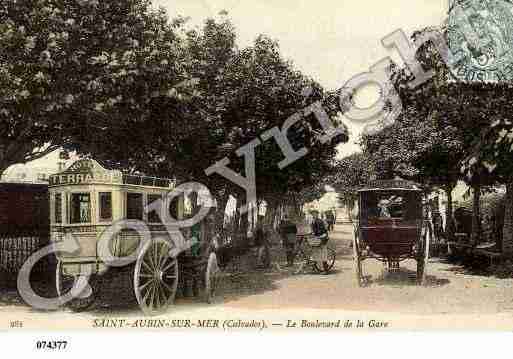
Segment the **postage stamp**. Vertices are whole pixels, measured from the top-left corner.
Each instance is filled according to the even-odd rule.
[[[456,78],[466,81],[511,81],[513,74],[513,67],[512,63],[513,55],[513,5],[510,1],[500,0],[475,1],[471,0],[455,0],[450,3],[447,31],[449,46],[454,56],[458,58],[458,62],[451,69]]]
[[[121,0],[10,0],[0,3],[0,342],[5,332],[83,329],[96,334],[107,330],[137,333],[143,331],[199,333],[208,332],[367,333],[406,330],[511,330],[513,326],[513,119],[513,2],[504,0],[361,1]],[[55,336],[50,340],[36,340],[35,350],[66,350],[67,338]]]

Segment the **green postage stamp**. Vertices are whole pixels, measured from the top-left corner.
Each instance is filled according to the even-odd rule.
[[[513,3],[505,0],[487,0],[483,1],[473,0],[455,0],[451,2],[448,18],[447,35],[450,51],[459,60],[452,69],[453,74],[460,80],[469,81],[511,81],[513,77]]]

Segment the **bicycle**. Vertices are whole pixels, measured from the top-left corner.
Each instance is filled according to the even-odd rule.
[[[312,254],[314,250],[314,246],[309,242],[308,238],[312,236],[308,235],[302,235],[298,237],[296,251],[296,255],[302,262],[299,269],[296,273],[300,273],[305,266],[312,268],[314,272],[319,273],[324,272],[329,273],[333,268],[335,264],[336,258],[336,250],[328,245],[327,249],[328,253],[327,260],[327,265],[325,268],[321,268],[321,263],[320,263],[312,258]]]

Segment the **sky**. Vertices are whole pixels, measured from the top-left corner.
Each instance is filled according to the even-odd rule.
[[[297,69],[316,80],[328,90],[341,88],[352,77],[362,72],[368,71],[370,67],[388,55],[396,62],[402,64],[397,52],[384,48],[380,39],[400,28],[408,35],[414,30],[441,24],[447,11],[447,0],[250,0],[153,0],[154,4],[166,8],[170,18],[180,15],[190,17],[190,26],[200,26],[206,18],[216,16],[222,10],[228,11],[229,17],[234,24],[238,35],[237,43],[239,47],[249,46],[259,34],[264,34],[278,41],[283,56],[293,62]],[[339,147],[339,158],[359,150],[357,142],[362,126],[345,119],[344,123],[348,126],[351,135],[349,142]],[[376,86],[361,90],[357,97],[357,106],[365,107],[373,103],[378,96]],[[56,166],[56,153],[28,164],[37,167]]]

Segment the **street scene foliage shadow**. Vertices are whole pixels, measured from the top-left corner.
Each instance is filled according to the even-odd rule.
[[[375,284],[381,286],[417,286],[417,274],[415,271],[404,268],[400,268],[399,272],[388,272],[384,271],[382,274],[377,277],[373,278],[369,278],[369,284]],[[423,286],[428,287],[438,287],[446,285],[450,283],[449,279],[443,278],[439,278],[435,276],[427,274]]]

